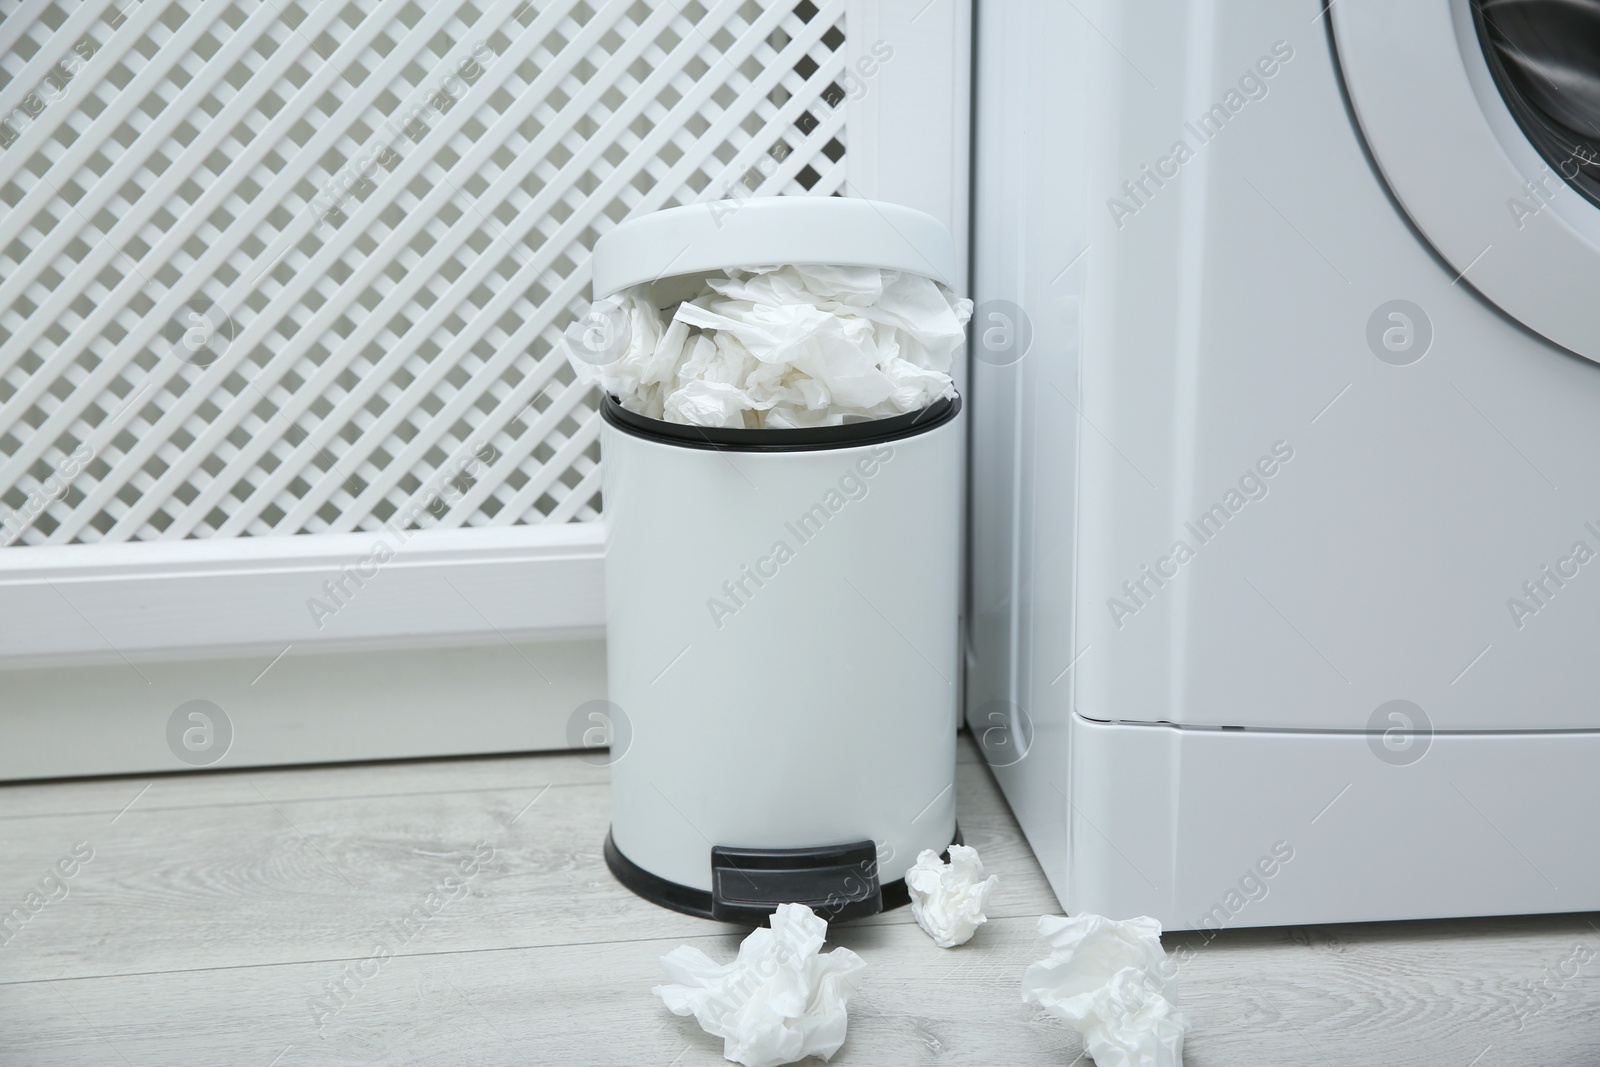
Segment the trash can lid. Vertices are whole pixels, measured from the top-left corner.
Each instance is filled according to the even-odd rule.
[[[626,220],[599,238],[593,252],[593,295],[598,300],[634,285],[671,277],[731,268],[787,264],[814,264],[876,267],[924,275],[949,287],[956,273],[956,251],[949,230],[935,217],[905,206],[856,198],[812,196],[775,196],[704,202],[667,209]]]

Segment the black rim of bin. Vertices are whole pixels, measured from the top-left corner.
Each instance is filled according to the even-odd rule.
[[[602,417],[616,428],[631,435],[681,447],[733,451],[764,452],[813,451],[866,446],[910,437],[936,428],[954,419],[961,409],[961,396],[942,399],[920,410],[886,418],[854,422],[836,426],[770,429],[701,427],[658,420],[625,409],[615,397],[605,393],[601,405]]]

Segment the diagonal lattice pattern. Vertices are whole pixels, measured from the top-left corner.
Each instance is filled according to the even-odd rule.
[[[631,214],[733,194],[837,194],[844,185],[843,0],[445,0],[431,5],[409,0],[87,0],[83,4],[0,0],[0,546],[348,532],[385,524],[457,527],[597,519],[600,507],[597,398],[574,381],[560,347],[561,333],[587,303],[589,250],[600,234]]]

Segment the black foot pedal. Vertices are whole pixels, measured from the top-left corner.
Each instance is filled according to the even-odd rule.
[[[711,853],[712,875],[712,919],[752,926],[764,925],[780,903],[803,903],[829,922],[867,916],[883,911],[876,848],[871,840],[841,845],[792,849],[760,849],[713,846]]]

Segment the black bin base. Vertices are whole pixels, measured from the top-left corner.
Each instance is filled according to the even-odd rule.
[[[787,885],[814,899],[792,901],[806,904],[828,921],[842,921],[905,906],[911,901],[903,878],[878,885],[870,861],[876,858],[870,842],[811,850],[762,850],[719,847],[713,849],[713,880],[726,888],[720,895],[665,880],[632,862],[620,852],[609,831],[604,846],[605,862],[612,873],[628,890],[653,903],[688,915],[751,926],[763,925],[782,900],[777,898]],[[815,871],[839,872],[841,889],[830,891],[828,874],[786,880],[785,872],[802,867]],[[959,826],[951,844],[962,843]],[[871,879],[860,876],[864,863]],[[942,858],[948,862],[948,847]]]

